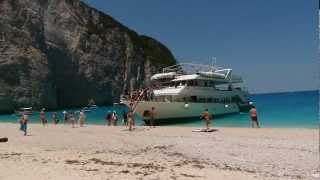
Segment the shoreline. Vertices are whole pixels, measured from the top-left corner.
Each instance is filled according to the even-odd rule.
[[[270,126],[265,127],[263,126],[259,128],[253,128],[249,126],[248,127],[240,126],[233,126],[235,127],[229,126],[217,126],[213,125],[215,126],[211,126],[211,128],[234,129],[274,129],[306,129],[315,130],[319,130],[319,127],[293,127],[295,126],[289,127],[268,127]],[[155,126],[158,127],[173,127],[190,128],[204,128],[204,124],[203,126],[199,125],[199,126],[186,125],[182,123],[181,125],[179,124],[165,125]],[[107,124],[91,123],[87,123],[86,126],[107,126]],[[10,122],[6,121],[4,122],[0,121],[0,124],[19,124],[18,120],[15,122]],[[41,123],[39,122],[30,122],[27,124],[41,125]],[[139,127],[150,127],[147,125],[136,125]],[[57,125],[63,125],[66,126],[71,124],[64,124],[60,122]],[[123,125],[118,125],[114,127],[126,127]],[[49,125],[55,125],[51,122],[50,122],[46,124]]]
[[[191,132],[195,127],[170,127],[164,126],[152,128],[145,126],[138,126],[135,131],[130,132],[123,127],[112,127],[97,125],[87,125],[82,128],[73,128],[67,125],[56,125],[50,124],[44,127],[39,124],[28,124],[29,136],[23,136],[18,124],[10,123],[0,123],[0,137],[6,136],[10,140],[6,143],[0,143],[0,171],[5,173],[0,174],[0,179],[43,179],[158,179],[270,179],[313,179],[312,174],[320,173],[318,167],[318,130],[312,129],[285,129],[263,128],[258,129],[246,128],[215,128],[219,131],[208,133]]]

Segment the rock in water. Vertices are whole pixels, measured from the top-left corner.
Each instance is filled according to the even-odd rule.
[[[149,37],[141,36],[115,20],[111,17],[95,9],[91,8],[79,0],[1,0],[0,5],[0,113],[8,113],[21,106],[45,107],[48,109],[87,105],[89,99],[94,99],[98,105],[111,103],[118,100],[123,90],[141,86],[154,72],[159,71],[162,67],[176,63],[175,59],[169,50],[159,42]]]

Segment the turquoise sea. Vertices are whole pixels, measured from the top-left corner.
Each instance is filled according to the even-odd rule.
[[[258,114],[260,123],[262,127],[291,128],[318,128],[319,124],[318,118],[319,104],[318,105],[319,100],[318,91],[305,91],[301,92],[293,92],[279,93],[261,94],[251,95],[251,99],[257,107]],[[250,127],[250,122],[248,113],[239,113],[241,114],[236,114],[218,117],[213,119],[213,126],[220,127]],[[115,104],[115,106],[100,107],[92,109],[87,113],[87,124],[93,124],[104,125],[105,121],[104,118],[109,111],[116,111],[119,116],[122,117],[122,112],[126,108]],[[0,122],[18,122],[19,117],[14,115],[0,115]],[[194,121],[186,123],[170,125],[171,126],[202,126],[205,124],[199,119],[194,119]],[[39,113],[35,112],[30,118],[31,123],[39,123]],[[136,114],[137,124],[143,125],[143,121]],[[63,113],[62,115],[63,110],[58,111],[60,122],[62,121]],[[51,112],[47,112],[46,114],[50,124],[51,122]],[[79,109],[67,109],[67,111],[79,111]]]

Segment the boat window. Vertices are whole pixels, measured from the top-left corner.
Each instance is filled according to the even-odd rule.
[[[164,101],[167,102],[172,102],[172,96],[165,96]]]
[[[211,98],[207,98],[207,102],[213,102],[213,99]]]
[[[186,102],[187,102],[187,98],[185,97],[183,97],[183,101]]]
[[[197,96],[191,96],[190,98],[190,102],[197,102]]]
[[[209,86],[211,87],[215,87],[215,83],[213,81],[209,81]]]
[[[192,80],[187,82],[188,86],[193,86],[193,81]]]
[[[199,102],[204,103],[206,99],[204,97],[200,97],[199,100]]]
[[[207,87],[208,86],[208,82],[206,81],[204,81],[204,86]]]

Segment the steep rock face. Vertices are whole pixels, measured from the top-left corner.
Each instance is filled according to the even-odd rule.
[[[89,7],[82,2],[74,0],[2,0],[0,5],[0,113],[10,112],[17,107],[26,106],[53,108],[57,108],[77,106],[83,106],[88,103],[88,99],[93,98],[97,104],[107,104],[117,101],[123,89],[135,88],[144,84],[151,74],[168,65],[175,64],[175,59],[169,50],[160,43],[153,39],[145,36],[141,36],[122,25],[109,16]]]

